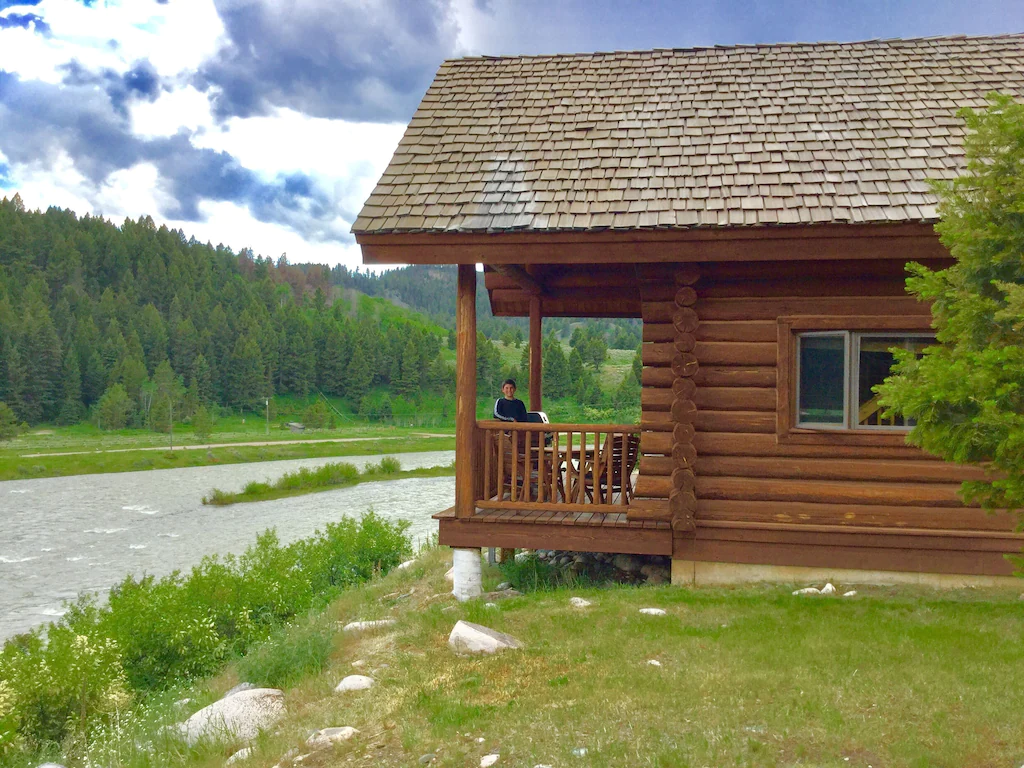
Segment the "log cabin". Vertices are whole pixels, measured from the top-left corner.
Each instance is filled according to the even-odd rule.
[[[962,107],[984,108],[993,90],[1024,98],[1024,35],[832,43],[760,45],[568,55],[464,58],[443,63],[353,228],[365,264],[457,264],[457,445],[455,506],[438,515],[440,543],[459,548],[536,548],[671,555],[674,584],[834,578],[849,582],[998,583],[1014,572],[1006,557],[1024,547],[1014,516],[966,506],[958,494],[961,481],[984,476],[980,468],[952,466],[905,443],[910,424],[883,416],[871,388],[888,374],[894,346],[918,350],[931,340],[930,308],[905,292],[905,264],[912,260],[938,268],[952,262],[934,230],[937,199],[927,181],[955,177],[964,166]],[[476,419],[477,392],[475,306],[479,264],[494,315],[530,317],[530,409],[542,410],[540,342],[543,317],[643,318],[641,417],[638,424],[513,424]]]

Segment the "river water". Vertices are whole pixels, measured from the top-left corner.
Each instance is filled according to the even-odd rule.
[[[454,477],[410,479],[365,483],[356,486],[283,499],[218,507],[201,505],[201,497],[215,487],[228,491],[240,490],[248,481],[275,479],[288,471],[341,460],[361,467],[381,459],[377,456],[324,458],[0,482],[0,640],[62,615],[62,604],[84,592],[106,591],[129,573],[162,575],[197,564],[205,554],[241,553],[264,530],[275,527],[283,542],[304,537],[343,516],[357,516],[371,509],[388,520],[408,519],[413,542],[421,541],[438,529],[431,515],[453,504]],[[403,469],[447,465],[454,461],[454,451],[397,454]]]

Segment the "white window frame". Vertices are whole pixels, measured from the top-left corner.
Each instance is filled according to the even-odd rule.
[[[802,331],[796,333],[795,390],[795,427],[801,429],[809,429],[826,431],[907,432],[914,426],[861,425],[853,417],[854,406],[859,408],[861,339],[865,338],[924,339],[934,342],[934,333],[920,332],[877,331],[863,330],[853,331],[843,330],[831,330],[827,331]],[[824,423],[800,420],[800,381],[801,339],[811,337],[841,337],[844,341],[844,353],[843,388],[844,396],[842,424]]]

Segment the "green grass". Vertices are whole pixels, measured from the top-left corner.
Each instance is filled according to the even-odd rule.
[[[800,766],[916,768],[927,766],[1016,766],[1024,762],[1024,730],[1019,727],[1024,698],[1024,617],[1016,591],[974,590],[935,592],[922,589],[859,587],[856,598],[803,598],[791,596],[792,585],[721,588],[634,587],[547,589],[485,607],[481,600],[456,605],[443,578],[451,553],[443,547],[421,556],[414,567],[344,594],[324,614],[323,625],[307,620],[274,636],[259,659],[247,660],[207,684],[215,696],[249,674],[286,684],[287,719],[257,743],[251,765],[272,766],[291,748],[301,749],[310,730],[332,725],[352,725],[361,732],[354,740],[308,758],[302,765],[409,766],[425,753],[437,754],[436,766],[476,766],[483,754],[500,752],[499,766]],[[214,768],[238,747],[230,744],[185,750],[169,744],[153,755],[140,749],[130,728],[109,742],[95,741],[92,748],[111,766]],[[526,644],[525,650],[486,658],[455,656],[446,645],[448,633],[459,618],[511,633]],[[326,657],[319,626],[387,616],[398,620],[392,629],[354,634],[335,631]],[[378,682],[372,691],[341,696],[330,693],[358,659]],[[567,604],[573,594],[592,600],[593,607],[579,612]],[[491,590],[503,574],[488,568],[484,587]],[[642,616],[639,607],[665,608],[667,617]],[[281,661],[290,659],[307,673],[291,676]],[[211,699],[200,685],[198,702]]]
[[[252,481],[246,484],[241,492],[226,492],[215,488],[203,500],[204,504],[222,506],[243,502],[260,501],[300,495],[351,486],[364,482],[422,477],[454,476],[454,464],[408,470],[402,470],[398,459],[385,455],[378,464],[368,464],[361,472],[353,465],[345,462],[331,463],[312,468],[303,467],[293,472],[286,473],[273,482]]]

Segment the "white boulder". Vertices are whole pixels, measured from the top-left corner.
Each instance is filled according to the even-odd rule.
[[[668,614],[665,610],[658,608],[643,608],[638,611],[642,614],[654,616],[663,616]]]
[[[500,754],[493,753],[483,756],[480,761],[480,768],[489,768],[497,763],[500,757]]]
[[[251,747],[246,747],[239,750],[233,754],[226,760],[225,765],[228,765],[244,761],[250,757],[253,751]]]
[[[820,595],[822,591],[814,587],[807,587],[802,589],[797,590],[792,593],[794,596],[799,595]]]
[[[332,746],[337,743],[349,740],[360,732],[356,729],[349,726],[343,727],[334,727],[318,730],[309,737],[306,742],[306,746],[316,749],[324,749]]]
[[[651,659],[646,662],[646,663],[651,666],[660,667],[662,666],[661,662],[655,659]]]
[[[396,566],[394,570],[402,571],[407,569],[411,567],[415,564],[415,560],[409,560],[403,562]]]
[[[394,619],[381,619],[379,620],[357,621],[346,624],[343,628],[344,632],[356,632],[393,626],[397,621]]]
[[[524,646],[520,641],[510,635],[477,624],[459,620],[453,628],[448,639],[449,646],[458,653],[472,654],[479,653],[491,654],[508,649],[520,649]]]
[[[853,597],[857,595],[857,591],[855,590],[851,590],[844,593],[843,592],[843,597]]]
[[[341,680],[335,689],[335,693],[342,692],[365,690],[371,688],[375,683],[372,677],[361,675],[349,675]]]
[[[280,689],[255,688],[241,691],[218,701],[198,711],[177,727],[181,735],[190,746],[205,738],[228,738],[250,742],[263,730],[271,726],[285,714],[284,695]]]
[[[836,593],[836,588],[830,583],[826,583],[826,585],[821,589],[820,594],[825,595],[831,595]]]
[[[454,566],[448,570],[444,575],[446,580],[450,582],[454,583],[455,577],[455,570]]]
[[[569,601],[571,606],[575,608],[586,608],[592,605],[591,601],[578,597],[571,597]]]

